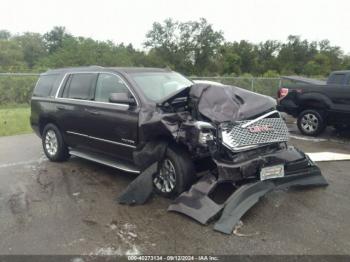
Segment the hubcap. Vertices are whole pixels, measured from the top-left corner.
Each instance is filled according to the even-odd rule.
[[[161,164],[160,167],[159,171],[154,178],[153,181],[154,186],[160,191],[165,193],[169,193],[173,191],[175,187],[176,183],[176,174],[174,166],[170,160],[166,158]]]
[[[58,146],[56,133],[52,130],[50,130],[46,133],[45,140],[45,147],[47,152],[50,156],[54,156],[57,152]]]
[[[313,131],[317,130],[319,123],[318,119],[314,114],[308,113],[303,116],[301,121],[301,125],[304,131],[309,132],[307,133],[315,132]]]

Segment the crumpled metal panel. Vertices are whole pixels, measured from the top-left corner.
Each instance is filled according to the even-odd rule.
[[[243,215],[253,206],[258,202],[260,198],[270,191],[276,189],[281,189],[293,186],[327,186],[328,184],[324,177],[321,174],[320,170],[315,165],[308,172],[294,175],[290,175],[283,178],[261,181],[244,185],[232,194],[226,202],[223,212],[219,220],[214,224],[214,230],[227,234],[231,234],[235,226]]]
[[[209,174],[201,178],[198,183],[193,185],[190,191],[182,193],[170,206],[168,210],[182,213],[190,217],[203,224],[207,223],[222,211],[221,216],[214,226],[214,230],[227,234],[231,234],[234,227],[245,213],[258,202],[261,197],[272,190],[286,188],[293,186],[324,186],[329,185],[322,175],[319,168],[313,164],[313,163],[307,156],[303,155],[306,165],[296,170],[287,168],[287,172],[284,177],[261,181],[252,182],[248,182],[237,187],[234,181],[227,180],[227,176],[224,180],[220,175],[218,180],[213,174]],[[218,204],[213,201],[210,194],[221,183],[232,183],[237,189],[225,200],[223,204]],[[276,155],[286,159],[294,159],[295,155],[299,155],[302,153],[291,147],[291,150],[285,150],[285,154],[281,153]],[[288,160],[286,164],[288,167]]]
[[[131,182],[128,186],[120,195],[117,200],[121,204],[135,205],[140,204],[144,204],[148,200],[151,195],[153,191],[153,185],[152,180],[153,174],[157,173],[158,167],[158,162],[155,162],[147,168],[135,179]]]
[[[215,123],[231,122],[249,119],[267,111],[273,110],[276,106],[276,102],[273,98],[246,90],[235,86],[218,86],[203,84],[194,84],[190,90],[190,97],[195,103],[198,112],[210,120]]]
[[[224,205],[219,205],[209,198],[209,194],[213,189],[217,183],[215,176],[209,174],[202,177],[197,183],[193,185],[189,191],[182,193],[179,197],[175,199],[173,203],[169,206],[168,211],[175,211],[187,215],[191,217],[202,224],[205,224],[219,212],[220,212]]]

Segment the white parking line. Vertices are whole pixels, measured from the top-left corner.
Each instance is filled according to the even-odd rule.
[[[311,160],[316,162],[335,161],[341,161],[350,160],[350,154],[337,153],[333,152],[317,152],[315,153],[306,153],[311,159]]]
[[[308,141],[317,142],[328,141],[328,139],[320,138],[316,138],[308,137],[293,135],[289,135],[289,137],[300,140]]]

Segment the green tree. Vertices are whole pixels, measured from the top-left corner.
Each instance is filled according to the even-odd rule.
[[[256,67],[256,74],[261,75],[268,71],[278,71],[277,56],[279,52],[281,44],[280,42],[271,40],[267,40],[267,41],[259,43],[256,47],[257,62]]]
[[[220,58],[218,62],[220,66],[220,74],[225,75],[240,75],[241,73],[241,58],[239,54],[234,50],[230,44],[226,43],[221,47],[220,52]]]
[[[23,54],[24,61],[26,62],[29,68],[33,68],[36,62],[40,60],[42,58],[47,55],[47,53],[45,45],[43,38],[40,34],[36,33],[30,33],[28,32],[21,35],[14,37],[14,41],[18,43],[22,50]]]
[[[0,30],[0,40],[6,40],[10,39],[11,35],[11,33],[9,31],[5,30]]]
[[[198,21],[190,21],[182,23],[171,19],[166,19],[162,24],[157,22],[153,24],[152,28],[146,35],[145,47],[150,48],[151,54],[155,54],[160,57],[160,61],[164,62],[168,66],[173,68],[181,72],[189,74],[197,74],[210,73],[209,68],[215,67],[215,56],[217,56],[223,39],[223,33],[219,31],[215,31],[209,23],[203,18]]]
[[[130,66],[134,65],[132,52],[135,52],[122,44],[118,45],[114,45],[111,41],[104,42],[96,41],[90,38],[77,37],[77,38],[72,37],[64,40],[61,47],[56,51],[40,61],[39,66],[52,68],[72,66],[86,66],[90,65],[113,66]]]
[[[50,54],[54,52],[60,48],[60,46],[61,48],[65,39],[73,37],[71,35],[67,33],[66,28],[61,26],[55,26],[52,30],[43,35],[45,43]]]
[[[307,63],[304,68],[304,73],[309,76],[324,76],[328,74],[331,70],[331,63],[330,59],[326,54],[322,53],[317,53],[314,58]]]
[[[20,45],[17,42],[8,40],[0,40],[0,70],[3,72],[14,72],[24,70],[26,70],[26,63],[25,65],[22,49]]]
[[[328,73],[333,70],[337,70],[341,69],[342,62],[343,52],[338,46],[331,46],[329,40],[323,40],[319,42],[319,52],[323,55],[328,57],[329,63],[329,69],[328,67],[329,72]]]
[[[304,66],[309,61],[317,54],[317,42],[312,42],[310,43],[306,40],[301,40],[299,36],[289,35],[287,43],[282,44],[277,59],[279,66],[280,72],[291,72],[295,74],[302,74]]]

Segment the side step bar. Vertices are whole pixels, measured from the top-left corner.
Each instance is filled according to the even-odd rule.
[[[71,149],[70,147],[69,154],[71,155],[91,161],[104,165],[121,170],[126,172],[139,174],[140,170],[136,167],[131,164],[125,162],[121,160],[106,156],[101,156],[101,154],[96,153],[92,152],[88,152],[76,149]]]

